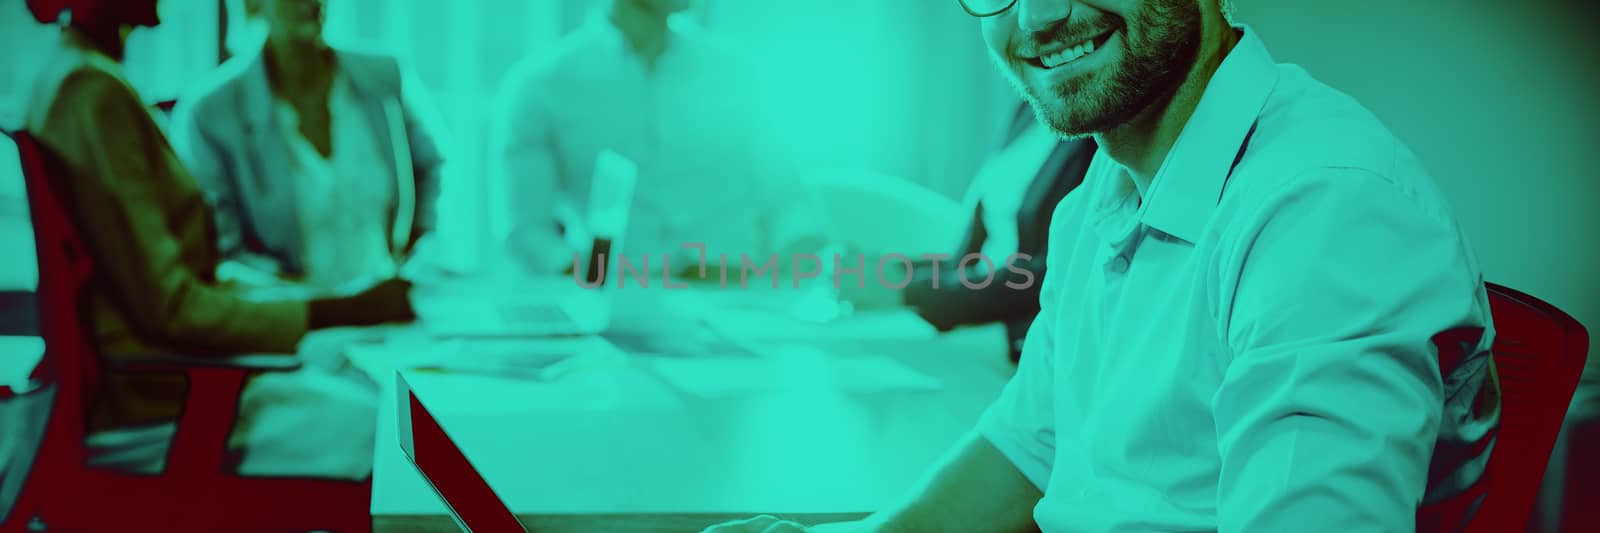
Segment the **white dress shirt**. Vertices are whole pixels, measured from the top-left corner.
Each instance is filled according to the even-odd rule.
[[[391,249],[388,223],[395,199],[395,183],[373,133],[374,126],[354,99],[348,79],[339,73],[333,82],[329,100],[332,155],[325,158],[300,132],[298,115],[293,106],[281,99],[276,101],[281,126],[292,153],[293,186],[297,188],[298,207],[305,262],[303,283],[318,289],[332,290],[348,283],[360,284],[394,276],[397,266]]]
[[[1430,503],[1480,480],[1487,453],[1471,445],[1493,437],[1499,410],[1488,350],[1494,334],[1477,260],[1435,185],[1410,151],[1354,100],[1314,80],[1299,67],[1276,64],[1254,32],[1246,30],[1217,72],[1141,202],[1126,169],[1099,152],[1082,185],[1059,205],[1053,219],[1041,312],[1027,337],[1018,373],[983,417],[978,430],[1045,493],[1033,513],[1043,531],[1409,531],[1426,489]],[[1442,350],[1431,339],[1459,327],[1475,341]]]
[[[719,251],[730,253],[730,264],[738,264],[738,253],[767,254],[795,231],[799,208],[788,201],[800,197],[780,178],[761,128],[767,125],[756,116],[764,104],[750,88],[755,66],[732,46],[705,33],[683,18],[672,18],[665,50],[650,69],[602,10],[595,10],[583,26],[561,40],[548,55],[530,58],[514,69],[503,92],[494,144],[506,183],[513,253],[543,255],[560,242],[554,237],[557,224],[582,224],[596,153],[612,149],[638,164],[639,174],[630,217],[625,254],[632,258],[653,254],[652,269],[658,269],[661,252],[678,252],[682,243],[706,242],[713,260]],[[556,265],[572,261],[565,252],[554,254]]]

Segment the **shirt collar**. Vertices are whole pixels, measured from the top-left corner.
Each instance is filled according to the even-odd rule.
[[[242,76],[247,80],[240,86],[243,93],[241,112],[251,128],[258,128],[269,123],[274,119],[274,108],[280,98],[272,90],[265,58],[265,44],[246,58],[238,59],[246,62]],[[384,93],[378,89],[381,82],[369,78],[364,70],[348,68],[349,62],[342,51],[335,49],[333,53],[334,59],[334,85],[349,84],[344,88],[356,95],[375,97]],[[262,103],[272,103],[269,105],[259,105]]]
[[[603,2],[589,11],[580,30],[594,35],[599,44],[593,52],[618,60],[639,61],[638,57],[627,42],[621,30],[617,28],[610,18],[611,2]],[[697,29],[682,13],[668,17],[667,44],[662,56],[662,60],[681,52],[680,48],[688,38],[687,34]]]
[[[593,52],[603,54],[609,58],[620,59],[631,55],[626,45],[624,37],[621,32],[609,19],[608,13],[609,3],[602,3],[589,11],[581,31],[589,33],[595,36],[598,45]]]
[[[1237,159],[1242,153],[1259,115],[1279,78],[1277,65],[1256,33],[1246,26],[1240,26],[1241,38],[1213,75],[1200,101],[1153,180],[1141,221],[1158,230],[1192,243],[1196,242],[1219,202],[1224,185]]]

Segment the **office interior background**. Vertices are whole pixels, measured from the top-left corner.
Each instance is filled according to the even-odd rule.
[[[1236,19],[1258,30],[1281,62],[1296,63],[1368,106],[1422,157],[1454,206],[1490,279],[1543,297],[1592,327],[1600,322],[1600,173],[1600,103],[1592,95],[1600,83],[1600,62],[1594,61],[1600,4],[1568,0],[1422,2],[1373,0],[1235,0]],[[958,201],[984,157],[996,147],[1017,100],[988,60],[975,23],[950,0],[838,0],[782,1],[698,0],[692,14],[706,28],[735,41],[778,75],[789,92],[769,98],[786,124],[774,132],[809,174],[901,178]],[[454,148],[442,202],[443,232],[451,260],[470,269],[491,251],[506,228],[501,189],[485,162],[492,101],[510,67],[528,54],[536,54],[582,23],[598,0],[466,0],[444,3],[415,0],[328,0],[328,39],[337,45],[389,51],[405,58],[440,110]],[[243,51],[253,42],[227,0],[164,0],[162,27],[136,33],[128,53],[128,77],[151,102],[176,98],[206,76],[225,50]],[[0,11],[0,128],[20,127],[34,70],[55,30],[34,23],[21,0],[3,0]],[[0,142],[0,220],[9,228],[26,229],[26,210],[15,148]],[[37,280],[28,255],[10,254],[0,269],[0,288],[28,288]],[[5,250],[32,250],[28,231],[0,231]],[[1600,386],[1593,362],[1586,382]]]
[[[1367,105],[1421,156],[1452,203],[1490,279],[1538,296],[1570,312],[1592,330],[1600,326],[1600,192],[1600,101],[1593,96],[1599,84],[1600,3],[1568,0],[1460,0],[1452,2],[1373,0],[1235,0],[1237,20],[1257,29],[1280,62],[1296,63]],[[692,14],[706,27],[742,44],[762,63],[778,72],[789,92],[769,97],[785,124],[780,131],[798,166],[824,173],[898,177],[958,201],[983,158],[996,146],[1017,100],[988,60],[975,23],[951,0],[699,0]],[[471,268],[488,255],[506,226],[497,184],[486,166],[490,103],[510,66],[528,54],[538,54],[585,19],[593,0],[329,0],[329,42],[399,54],[428,89],[452,139],[451,175],[444,188],[442,237],[458,267]],[[179,97],[214,68],[222,52],[250,46],[222,0],[165,0],[162,27],[135,34],[126,63],[131,80],[151,102]],[[21,0],[0,0],[0,128],[20,127],[37,62],[45,57],[54,30],[34,23]],[[31,288],[37,279],[21,178],[14,146],[0,141],[0,288]],[[1600,365],[1593,356],[1578,403],[1600,390]]]

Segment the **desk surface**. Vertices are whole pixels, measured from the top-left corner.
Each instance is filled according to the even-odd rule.
[[[734,356],[687,360],[657,355],[630,355],[618,361],[579,370],[554,382],[454,373],[407,373],[413,388],[509,507],[538,530],[692,530],[726,518],[767,512],[817,521],[855,518],[904,494],[959,435],[968,430],[1011,373],[1000,328],[979,328],[918,340],[840,340],[809,343],[764,343],[747,362]],[[445,507],[399,450],[396,438],[392,379],[382,379],[385,388],[377,434],[372,512],[380,530],[452,530]],[[654,317],[619,317],[618,331],[682,335],[695,326],[685,315],[660,315],[666,305],[645,305]],[[886,364],[936,379],[938,387],[918,386],[916,380],[880,387],[844,375],[879,372]],[[749,382],[717,391],[694,385],[693,372],[726,369]]]

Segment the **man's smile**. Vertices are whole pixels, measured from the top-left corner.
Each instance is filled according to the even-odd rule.
[[[1027,64],[1037,69],[1051,70],[1091,56],[1105,46],[1118,31],[1114,28],[1110,28],[1086,37],[1078,38],[1068,41],[1064,39],[1058,40],[1042,45],[1031,51],[1019,51],[1018,56]]]

